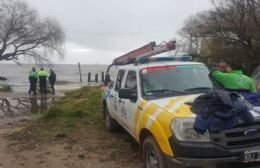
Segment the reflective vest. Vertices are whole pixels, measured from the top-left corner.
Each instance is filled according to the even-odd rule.
[[[32,79],[37,79],[38,77],[37,72],[35,71],[31,71],[29,75],[29,78]]]
[[[38,73],[38,77],[48,77],[49,76],[48,72],[44,71],[45,70],[42,70],[38,71],[37,75]]]

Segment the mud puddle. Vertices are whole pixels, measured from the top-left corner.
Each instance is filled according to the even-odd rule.
[[[52,95],[45,95],[29,96],[20,94],[20,95],[9,94],[7,95],[0,95],[0,125],[12,122],[23,120],[29,120],[33,118],[38,116],[47,110],[48,106],[54,101],[62,97],[63,95],[64,94]]]

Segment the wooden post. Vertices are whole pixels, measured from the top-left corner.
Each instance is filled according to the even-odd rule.
[[[82,87],[82,76],[81,69],[80,62],[78,62],[78,67],[79,69],[80,81]]]
[[[88,82],[91,82],[91,73],[88,73]]]
[[[98,74],[95,74],[95,82],[98,83]]]

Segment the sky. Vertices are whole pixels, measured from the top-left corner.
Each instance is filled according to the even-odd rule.
[[[121,55],[144,45],[152,41],[161,42],[176,39],[178,30],[180,30],[185,20],[191,15],[210,8],[210,0],[27,0],[28,3],[34,8],[39,11],[40,17],[54,17],[62,26],[66,35],[65,52],[65,56],[63,59],[59,58],[55,58],[54,62],[62,64],[74,64],[80,62],[83,64],[107,64],[111,63],[113,59]]]

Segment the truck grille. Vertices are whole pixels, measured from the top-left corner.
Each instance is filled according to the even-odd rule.
[[[210,134],[212,142],[217,145],[221,146],[225,148],[236,148],[247,147],[251,146],[260,145],[260,124],[256,124],[258,125],[248,126],[240,126],[236,128],[225,130],[218,133],[212,133]]]

